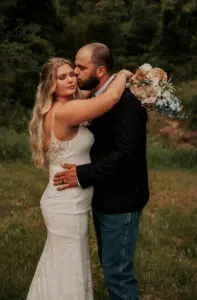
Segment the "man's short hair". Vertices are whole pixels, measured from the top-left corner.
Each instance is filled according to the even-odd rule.
[[[98,67],[101,66],[105,66],[108,71],[110,71],[113,67],[113,58],[111,50],[109,49],[107,45],[100,43],[91,43],[93,44],[88,44],[92,46],[92,63],[96,64]]]

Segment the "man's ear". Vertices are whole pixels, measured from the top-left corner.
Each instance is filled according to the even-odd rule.
[[[96,70],[96,75],[98,79],[102,78],[107,72],[106,67],[104,66],[99,66]]]

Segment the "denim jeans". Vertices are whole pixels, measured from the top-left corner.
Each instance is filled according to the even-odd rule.
[[[136,246],[137,237],[138,235],[139,221],[142,211],[118,214],[104,214],[93,211],[93,215],[98,247],[99,256],[108,290],[109,292],[110,300],[138,300],[138,294],[137,281],[134,272],[134,257]]]

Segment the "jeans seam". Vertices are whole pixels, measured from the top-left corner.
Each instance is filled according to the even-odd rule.
[[[123,248],[121,252],[121,256],[124,262],[124,258],[126,253],[126,246],[128,242],[128,225],[131,221],[131,215],[132,214],[128,213],[126,219],[126,225],[125,223],[126,227],[125,232],[123,239]],[[127,295],[125,295],[123,289],[122,291],[122,295],[125,300],[127,300]],[[123,265],[124,264],[120,264],[119,268],[119,272],[121,272]]]

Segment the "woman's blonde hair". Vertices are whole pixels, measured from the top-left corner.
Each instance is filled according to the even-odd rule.
[[[52,58],[44,64],[41,70],[40,77],[40,81],[37,90],[35,100],[35,104],[33,108],[32,117],[29,127],[30,137],[30,144],[32,151],[32,159],[34,163],[37,167],[43,168],[47,167],[46,155],[43,149],[44,132],[43,127],[44,118],[47,113],[50,109],[53,103],[56,86],[56,79],[57,69],[61,66],[67,64],[73,68],[75,68],[70,60],[58,57]]]

